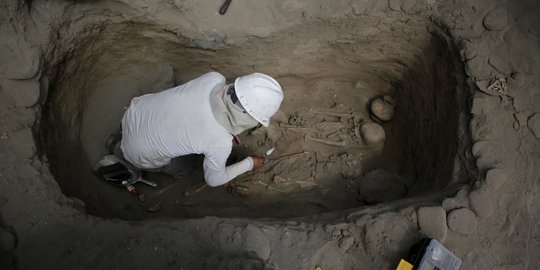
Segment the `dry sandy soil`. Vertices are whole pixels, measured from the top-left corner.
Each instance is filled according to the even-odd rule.
[[[378,0],[336,1],[261,1],[233,0],[225,16],[217,13],[222,1],[170,0],[124,1],[25,1],[7,0],[0,3],[0,269],[348,269],[393,269],[414,243],[425,237],[436,238],[463,260],[462,269],[540,269],[540,87],[536,79],[540,77],[540,4],[533,0],[507,1]],[[159,183],[156,188],[136,185],[144,200],[101,180],[91,172],[94,164],[105,152],[104,143],[108,135],[116,130],[130,98],[181,84],[211,70],[219,71],[232,81],[238,76],[259,71],[275,77],[284,87],[285,99],[269,128],[250,130],[240,136],[242,144],[234,148],[231,160],[275,148],[265,167],[237,178],[228,186],[204,189],[188,197],[185,193],[203,184],[201,169],[179,181],[151,172],[144,176]],[[372,120],[368,104],[381,95],[391,96],[396,102],[394,118],[381,124],[387,136],[383,144],[368,146],[357,131],[363,122]],[[498,89],[489,86],[498,80],[505,80]]]

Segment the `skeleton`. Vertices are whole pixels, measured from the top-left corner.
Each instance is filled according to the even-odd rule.
[[[303,138],[308,141],[324,144],[330,146],[343,148],[349,146],[359,145],[362,144],[359,126],[365,121],[359,112],[330,111],[323,109],[317,109],[306,112],[307,117],[297,116],[290,119],[294,123],[288,124],[281,123],[280,127],[291,130],[309,133]],[[328,118],[339,118],[338,121],[333,121]],[[315,117],[308,115],[314,115]],[[321,117],[324,119],[321,121]]]
[[[297,114],[290,117],[287,122],[278,124],[279,133],[288,132],[294,132],[294,139],[301,143],[303,138],[304,142],[321,144],[336,148],[340,153],[362,145],[360,130],[360,124],[364,122],[364,117],[360,112],[341,110],[332,111],[328,108],[321,108]],[[267,157],[264,167],[256,172],[248,173],[243,184],[264,186],[266,190],[284,193],[292,192],[296,187],[304,190],[321,186],[322,183],[315,182],[315,176],[318,170],[323,168],[318,165],[319,160],[316,153],[306,151],[302,151],[275,157]],[[343,167],[338,168],[334,164],[333,171],[343,170],[347,171],[354,170],[356,166],[351,161],[340,158],[339,162],[333,162]],[[326,151],[322,156],[323,164],[332,163],[325,157],[333,151]],[[293,144],[295,150],[299,146],[305,149],[306,145]],[[277,144],[278,150],[283,149]]]

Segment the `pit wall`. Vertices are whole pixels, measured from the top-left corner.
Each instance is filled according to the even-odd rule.
[[[9,1],[0,12],[3,60],[0,65],[0,109],[1,131],[0,158],[2,163],[0,204],[2,236],[1,266],[8,269],[18,265],[20,269],[44,268],[71,269],[83,266],[90,268],[176,268],[201,269],[232,268],[238,264],[270,269],[312,269],[316,266],[331,269],[365,268],[374,269],[391,269],[414,241],[424,236],[436,237],[463,259],[462,269],[485,268],[538,269],[539,246],[528,245],[540,229],[536,226],[540,207],[537,184],[539,143],[538,116],[539,92],[533,78],[539,78],[538,46],[540,33],[535,16],[539,12],[534,1],[521,1],[512,5],[487,1],[459,1],[453,5],[440,1],[355,1],[330,4],[316,1],[302,2],[234,2],[222,20],[215,12],[216,7],[194,1],[143,4],[138,2],[104,2],[75,4],[61,1],[33,1],[31,6],[22,1]],[[38,158],[31,128],[39,115],[36,105],[44,100],[53,68],[64,60],[59,57],[72,49],[69,40],[88,30],[81,25],[96,25],[100,22],[120,22],[124,20],[156,21],[193,40],[208,41],[214,31],[228,37],[226,41],[237,45],[250,36],[264,37],[280,28],[309,20],[343,16],[366,16],[374,13],[405,13],[431,17],[433,21],[447,26],[460,48],[461,59],[466,65],[467,83],[476,92],[471,102],[471,134],[474,142],[471,152],[483,177],[472,186],[461,189],[455,196],[424,198],[396,205],[383,205],[339,218],[290,221],[205,218],[194,220],[157,220],[137,223],[115,220],[106,220],[85,215],[80,202],[64,197],[49,171],[47,161]],[[509,77],[508,93],[493,92],[486,89],[486,81],[502,74]],[[464,222],[471,226],[458,226]]]
[[[127,219],[160,218],[156,213],[132,213],[124,209],[134,199],[128,194],[122,194],[99,179],[92,173],[91,168],[105,152],[103,143],[111,132],[117,129],[124,111],[132,97],[178,85],[210,70],[217,70],[230,78],[255,71],[271,74],[279,80],[287,93],[280,111],[284,116],[326,106],[330,101],[364,111],[362,102],[370,92],[386,91],[398,100],[395,120],[385,125],[388,138],[384,147],[386,154],[377,165],[398,164],[392,171],[402,175],[410,191],[408,197],[449,190],[471,182],[477,177],[470,160],[465,154],[470,143],[468,128],[468,87],[464,85],[464,74],[458,51],[445,29],[424,17],[399,14],[384,16],[337,18],[323,22],[308,22],[278,31],[264,38],[250,38],[238,45],[228,45],[224,37],[203,48],[187,37],[175,35],[159,25],[133,22],[99,24],[95,27],[85,26],[89,31],[81,33],[73,41],[73,49],[60,56],[62,61],[51,67],[47,94],[40,111],[42,117],[38,123],[39,148],[49,160],[49,168],[65,194],[83,200],[89,213],[105,217],[118,217]],[[269,202],[245,202],[250,208],[220,202],[223,212],[206,205],[176,210],[184,217],[194,217],[188,211],[197,215],[276,217],[300,217],[323,211],[329,212],[361,206],[356,195],[341,194],[336,197],[351,196],[351,201],[340,201],[325,194],[326,204],[320,203],[310,209],[304,204],[305,198],[283,202],[273,210]],[[365,174],[374,168],[361,168]],[[321,194],[315,194],[311,200],[317,200]],[[172,204],[179,199],[174,197],[172,201],[164,204]],[[366,150],[355,150],[369,156]],[[310,172],[313,168],[297,168]]]

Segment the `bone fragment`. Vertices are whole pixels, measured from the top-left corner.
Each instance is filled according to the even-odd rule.
[[[345,146],[345,142],[343,141],[339,141],[339,142],[328,140],[316,138],[309,136],[307,136],[306,139],[309,140],[316,142],[333,146],[343,147]]]
[[[336,112],[320,111],[318,110],[312,110],[311,113],[318,114],[319,114],[336,117],[353,117],[353,115],[352,113]]]
[[[301,127],[299,126],[286,124],[280,123],[279,126],[284,128],[295,129],[309,129],[306,127]]]
[[[360,130],[359,126],[355,126],[354,131],[356,138],[357,142],[360,143],[361,143],[361,137]]]
[[[275,159],[270,159],[268,160],[276,161],[280,161],[287,158],[292,158],[301,156],[305,154],[306,154],[310,153],[308,151],[304,151],[302,152],[293,154],[285,155]]]
[[[300,181],[296,181],[294,182],[298,184],[302,187],[308,187],[317,186],[318,184],[312,181],[302,181],[298,180]],[[313,181],[313,178],[309,178],[312,179]]]
[[[497,79],[493,82],[489,86],[487,89],[491,91],[496,91],[500,93],[506,94],[507,92],[508,85],[506,79],[507,78],[500,78],[498,79]]]
[[[265,188],[267,188],[267,190],[278,191],[276,192],[286,193],[285,191],[275,188],[269,185]]]

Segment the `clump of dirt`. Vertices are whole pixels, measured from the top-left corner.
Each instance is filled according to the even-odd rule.
[[[297,217],[358,207],[387,200],[368,199],[378,192],[377,181],[363,175],[377,169],[396,176],[398,183],[390,200],[437,191],[468,181],[467,170],[470,161],[459,154],[468,144],[466,108],[467,89],[462,85],[463,75],[455,49],[442,30],[426,20],[416,18],[355,18],[299,25],[265,38],[249,39],[241,45],[228,45],[221,39],[209,49],[199,49],[188,39],[174,35],[153,25],[131,24],[110,24],[81,36],[76,50],[67,55],[52,74],[50,92],[43,108],[40,130],[42,146],[50,161],[50,168],[66,195],[77,197],[84,201],[89,213],[100,216],[139,219],[161,216],[194,217],[206,216]],[[104,143],[107,136],[118,128],[123,112],[132,97],[161,90],[187,81],[211,70],[222,72],[231,82],[237,76],[257,71],[273,75],[282,85],[285,92],[284,103],[269,128],[251,130],[241,135],[242,144],[234,149],[233,158],[253,154],[263,155],[271,148],[276,148],[262,169],[245,174],[226,187],[193,189],[203,183],[201,168],[184,180],[178,181],[153,173],[145,175],[159,183],[157,189],[141,186],[136,188],[146,195],[144,200],[137,199],[121,189],[117,189],[92,174],[91,167],[105,152]],[[362,123],[375,120],[370,116],[369,105],[373,99],[386,94],[396,101],[393,120],[380,123],[386,134],[385,143],[375,146],[366,144],[360,131]],[[188,196],[182,196],[187,189],[198,191]],[[367,190],[361,188],[366,181],[371,181]],[[161,211],[150,214],[157,204]],[[378,184],[387,188],[385,179]]]

